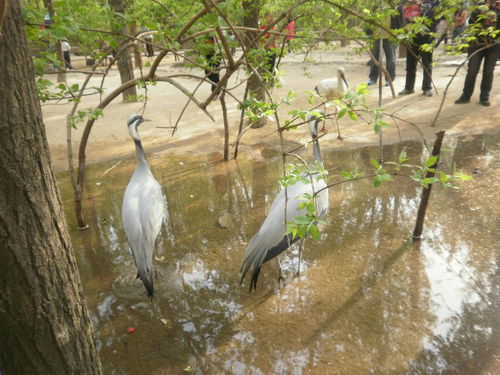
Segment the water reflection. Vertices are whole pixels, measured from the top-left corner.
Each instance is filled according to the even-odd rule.
[[[413,226],[419,190],[405,179],[375,190],[370,181],[339,185],[330,192],[330,213],[320,241],[305,241],[300,279],[292,277],[297,269],[297,247],[287,252],[282,262],[289,276],[287,288],[279,289],[277,283],[277,263],[272,261],[264,265],[256,294],[249,294],[247,285],[239,287],[239,268],[246,243],[258,229],[279,187],[277,181],[281,173],[280,159],[276,157],[268,162],[243,161],[220,163],[218,154],[200,158],[174,158],[161,154],[150,157],[150,164],[168,200],[169,220],[161,235],[157,257],[158,279],[154,281],[158,293],[153,303],[148,301],[141,283],[135,280],[135,270],[121,225],[120,210],[124,190],[134,166],[134,161],[124,162],[103,176],[113,162],[92,166],[89,172],[88,198],[85,203],[91,230],[72,233],[85,292],[97,332],[99,350],[107,374],[181,374],[189,367],[196,374],[370,374],[474,374],[492,365],[498,337],[498,281],[495,245],[498,241],[498,172],[494,165],[497,137],[486,136],[468,139],[448,138],[442,168],[450,170],[455,167],[478,177],[456,192],[435,188],[426,224],[426,238],[419,248],[406,240]],[[379,154],[374,147],[357,151],[325,152],[326,168],[362,169]],[[385,155],[397,155],[404,146],[413,160],[421,160],[423,147],[418,142],[386,146]],[[74,228],[70,185],[63,174],[60,181],[70,224]],[[229,215],[228,226],[220,226],[220,215]]]

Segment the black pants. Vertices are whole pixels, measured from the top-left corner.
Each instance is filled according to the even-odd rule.
[[[220,55],[208,54],[207,53],[206,58],[209,63],[208,64],[209,69],[204,69],[205,74],[206,74],[208,79],[213,83],[211,86],[211,91],[213,92],[216,88],[220,80],[219,72],[218,69],[220,65]]]
[[[418,35],[414,38],[413,43],[409,43],[406,60],[406,78],[405,89],[410,90],[414,90],[416,77],[416,72],[418,61],[418,57],[420,57],[425,68],[423,74],[422,90],[428,90],[432,89],[432,61],[433,57],[432,52],[426,52],[421,50],[420,47],[424,44],[428,44],[432,42],[432,37],[428,35]]]
[[[496,61],[500,53],[500,45],[496,45],[496,46],[480,51],[470,58],[462,96],[463,98],[468,99],[472,96],[474,89],[476,78],[481,66],[481,63],[484,58],[483,72],[480,90],[480,100],[487,101],[492,87],[494,76],[494,72]],[[470,56],[476,51],[483,47],[481,46],[471,46],[468,50],[468,56]]]
[[[63,51],[63,56],[66,68],[68,69],[72,69],[71,62],[70,52],[68,51]]]
[[[388,72],[392,81],[396,78],[396,69],[394,52],[392,46],[392,45],[388,39],[382,39],[382,46],[385,54],[386,62],[386,69]],[[379,69],[377,65],[370,61],[370,67],[369,80],[372,81],[377,82],[379,74]],[[380,53],[380,40],[375,40],[372,48],[371,53],[378,62]]]
[[[270,85],[272,88],[274,85],[274,70],[276,62],[277,57],[277,53],[271,50],[267,50],[269,51],[266,51],[265,64],[264,66],[265,70],[265,72],[269,75],[264,77]]]
[[[150,42],[149,40],[147,44],[146,42],[146,49],[148,57],[153,57],[154,55],[154,50],[152,45],[148,43]]]

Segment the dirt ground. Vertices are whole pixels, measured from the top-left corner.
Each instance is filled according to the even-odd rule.
[[[447,56],[441,48],[435,53],[433,77],[438,93],[431,98],[423,97],[420,89],[422,74],[420,67],[417,74],[416,93],[408,96],[391,98],[390,87],[383,87],[383,107],[385,112],[394,113],[399,117],[416,123],[425,137],[430,140],[438,130],[445,129],[450,134],[497,133],[500,129],[500,70],[497,69],[491,97],[492,107],[483,107],[478,104],[480,76],[470,104],[456,105],[452,102],[461,95],[465,74],[465,67],[460,71],[450,87],[437,127],[431,128],[430,124],[440,104],[444,90],[459,63],[466,56]],[[149,96],[145,116],[153,120],[142,125],[140,131],[144,147],[148,153],[166,150],[170,153],[205,153],[222,152],[223,138],[223,122],[219,101],[209,105],[208,110],[216,120],[212,122],[195,104],[190,104],[179,125],[178,131],[172,137],[170,129],[159,128],[173,126],[187,99],[178,89],[166,83],[161,82],[149,89]],[[274,89],[273,94],[277,101],[290,90],[297,92],[297,99],[290,105],[281,105],[279,112],[281,122],[288,118],[287,111],[296,108],[304,109],[310,107],[306,91],[313,89],[321,79],[335,77],[337,66],[344,66],[350,88],[368,81],[367,55],[355,56],[353,47],[348,46],[334,51],[317,50],[310,57],[314,60],[304,64],[304,53],[292,53],[283,58],[280,68],[283,72],[282,87]],[[121,96],[105,108],[104,115],[94,125],[87,148],[87,163],[132,156],[135,148],[127,132],[126,122],[129,115],[139,111],[144,103],[122,103]],[[42,107],[54,169],[59,170],[67,169],[67,139],[65,121],[66,115],[70,110],[71,104],[46,104]],[[339,124],[344,141],[338,140],[336,130],[332,122],[327,122],[328,134],[321,139],[322,148],[354,147],[378,142],[378,137],[370,126],[363,122],[343,118]],[[244,136],[240,144],[240,158],[262,158],[264,150],[279,150],[280,142],[274,121],[260,129],[251,129]],[[413,127],[400,122],[398,128],[393,121],[389,121],[391,127],[384,129],[384,142],[389,143],[404,139],[421,138],[420,133]],[[164,60],[156,75],[188,74],[203,75],[200,70],[187,68],[171,59]],[[235,100],[228,98],[231,142],[235,140],[240,114]],[[405,58],[397,58],[397,77],[394,83],[396,94],[404,88]],[[119,86],[119,76],[116,67],[108,76],[104,84],[104,96]],[[305,129],[284,133],[292,148],[308,136]],[[79,110],[98,106],[100,95],[90,95],[83,98]],[[191,78],[175,78],[190,91],[196,87],[197,81]],[[201,102],[210,94],[210,85],[204,84],[195,95]],[[368,98],[369,106],[376,107],[378,100],[378,86],[372,88]],[[68,84],[83,83],[84,75],[79,73],[68,74]],[[82,123],[73,133],[73,145],[76,153],[83,128]],[[235,86],[245,78],[245,73],[241,71],[230,80],[229,87]],[[78,68],[84,68],[82,57],[73,57],[73,64]],[[233,91],[237,97],[243,98],[244,84]],[[101,78],[97,76],[91,80],[90,86],[99,86]],[[48,79],[55,79],[55,75],[49,75]],[[140,71],[136,69],[136,76],[140,76]]]

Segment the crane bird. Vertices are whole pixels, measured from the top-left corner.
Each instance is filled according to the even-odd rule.
[[[298,240],[298,237],[293,238],[291,234],[284,235],[286,224],[295,218],[306,214],[306,210],[298,208],[305,194],[312,194],[319,192],[316,201],[316,212],[319,217],[323,217],[328,211],[328,189],[324,179],[317,180],[318,172],[304,175],[311,182],[305,183],[300,180],[286,188],[282,188],[273,202],[268,215],[258,231],[251,239],[245,252],[241,270],[242,274],[240,285],[251,267],[252,269],[250,291],[255,289],[262,264],[277,256]],[[308,119],[308,126],[312,137],[313,151],[312,164],[322,165],[322,161],[318,138],[318,124],[323,119],[312,116]],[[286,219],[285,216],[285,202],[286,204]],[[280,280],[281,278],[281,267],[280,269]]]
[[[315,90],[319,95],[329,99],[341,98],[347,90],[349,86],[348,85],[345,76],[345,70],[342,66],[337,69],[337,78],[329,78],[321,80],[315,88]]]
[[[165,203],[160,185],[155,179],[148,165],[139,135],[138,128],[140,124],[149,120],[135,114],[129,117],[127,125],[129,133],[135,143],[136,157],[137,162],[136,167],[127,187],[124,195],[122,207],[122,222],[138,273],[136,277],[141,279],[148,293],[149,298],[153,296],[153,257],[155,242],[164,219],[166,210]]]
[[[345,69],[342,67],[337,67],[337,78],[329,78],[321,80],[315,88],[316,93],[322,97],[326,101],[334,99],[338,99],[342,98],[344,94],[347,90],[349,86],[345,77]],[[338,139],[342,140],[337,120],[336,123],[338,134]],[[324,102],[325,108],[326,113],[326,105]],[[341,109],[337,107],[337,111]]]

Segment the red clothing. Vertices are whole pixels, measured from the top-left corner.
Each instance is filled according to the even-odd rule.
[[[291,21],[285,28],[287,31],[288,29],[288,36],[286,38],[287,41],[293,39],[293,38],[295,34],[294,30],[295,26],[295,21]]]
[[[272,42],[269,44],[267,44],[270,39],[271,39],[272,35],[268,32],[267,31],[261,40],[263,41],[263,44],[267,45],[267,48],[276,48],[276,38],[273,38]],[[259,27],[262,30],[264,30],[268,27],[265,25],[263,25]],[[274,28],[272,28],[269,30],[274,30]]]

